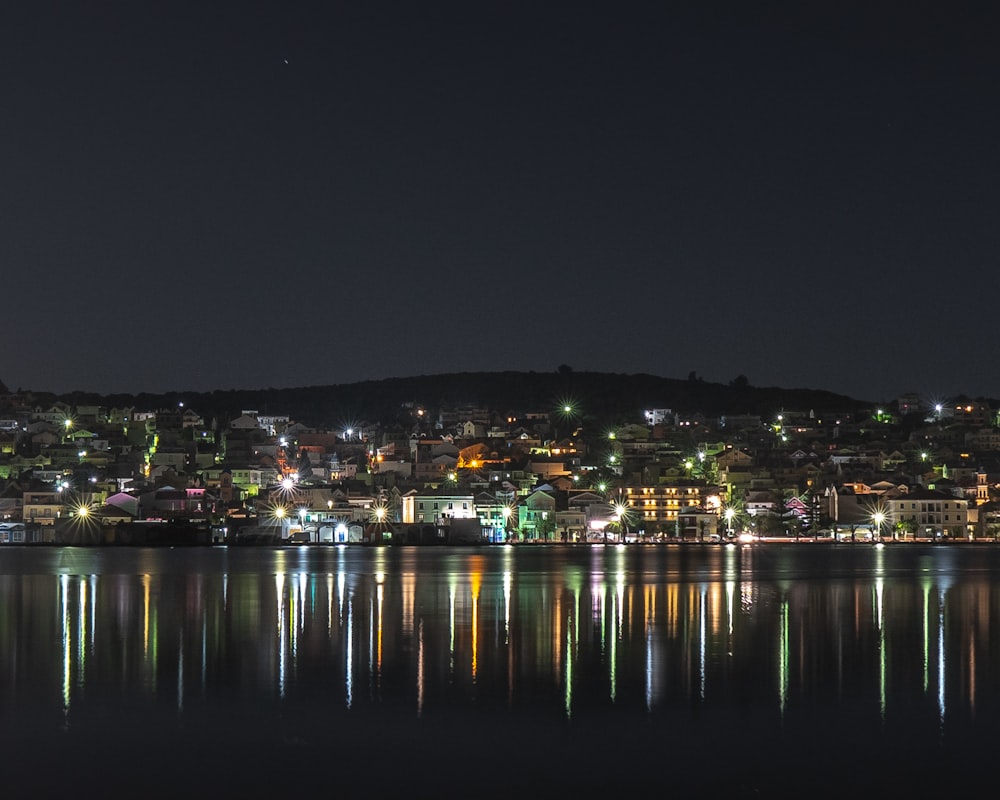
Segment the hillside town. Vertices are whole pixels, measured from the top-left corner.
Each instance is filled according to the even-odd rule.
[[[556,408],[494,409],[478,406],[428,407],[415,400],[404,407],[405,424],[364,420],[331,429],[248,408],[225,418],[204,418],[197,408],[109,408],[96,405],[32,405],[30,394],[6,393],[0,410],[0,544],[330,544],[712,543],[733,540],[850,541],[995,541],[1000,527],[1000,429],[997,412],[982,402],[930,402],[913,394],[865,411],[799,408],[778,409],[771,418],[742,414],[711,417],[656,408],[599,430],[591,429],[570,401]]]

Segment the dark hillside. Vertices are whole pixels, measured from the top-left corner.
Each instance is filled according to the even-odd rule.
[[[207,418],[228,419],[239,415],[243,409],[254,409],[263,414],[286,414],[294,420],[318,427],[336,427],[351,421],[391,421],[401,415],[403,404],[412,403],[431,409],[465,404],[483,406],[498,413],[554,410],[569,401],[583,420],[595,423],[616,423],[640,421],[645,408],[668,408],[684,414],[700,412],[710,417],[722,414],[758,414],[766,418],[783,410],[852,411],[870,404],[825,390],[754,387],[742,380],[726,384],[707,382],[693,375],[686,380],[666,378],[652,375],[575,372],[565,367],[553,372],[490,372],[426,375],[335,385],[253,390],[219,390],[203,393],[178,393],[98,396],[90,393],[74,393],[57,397],[70,404],[99,403],[110,407],[167,408],[182,402]],[[38,401],[54,400],[57,396],[37,396]]]

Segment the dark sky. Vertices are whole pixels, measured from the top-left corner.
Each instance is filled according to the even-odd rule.
[[[1000,29],[991,3],[537,2],[99,2],[33,0],[0,10],[0,227],[3,341],[0,378],[8,387],[46,391],[147,392],[304,386],[456,371],[576,369],[728,381],[742,373],[753,385],[822,388],[879,401],[907,392],[1000,396],[996,305],[1000,243]]]

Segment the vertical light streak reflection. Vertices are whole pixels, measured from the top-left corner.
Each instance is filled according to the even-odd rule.
[[[375,667],[374,664],[375,656],[374,652],[376,635],[375,627],[376,625],[377,609],[374,607],[377,603],[377,592],[373,596],[369,603],[368,614],[368,631],[367,635],[368,653],[367,664],[368,670],[369,688],[372,685]]]
[[[969,642],[968,667],[969,669],[968,681],[969,709],[975,717],[976,695],[976,648],[975,644],[976,640],[974,633],[970,631]]]
[[[386,547],[376,547],[375,552],[374,564],[375,570],[375,598],[374,621],[375,625],[374,652],[374,674],[370,675],[370,680],[374,680],[374,687],[380,690],[381,686],[383,654],[383,610],[385,586],[386,552]]]
[[[384,574],[380,572],[376,575],[376,638],[375,685],[381,688],[381,675],[383,651],[383,614],[384,592]]]
[[[409,640],[412,636],[415,628],[416,588],[416,573],[411,571],[404,571],[400,577],[402,609],[401,607],[402,631],[404,639]]]
[[[338,625],[344,625],[346,618],[345,645],[344,649],[345,655],[344,673],[345,689],[345,704],[348,709],[352,708],[353,698],[353,629],[352,608],[348,600],[346,590],[346,576],[345,549],[342,545],[336,548],[337,560],[338,612]]]
[[[142,574],[143,598],[143,646],[144,658],[148,658],[150,630],[150,585],[151,577],[148,573]]]
[[[926,575],[922,581],[923,597],[923,638],[922,645],[923,691],[926,693],[929,687],[929,673],[931,660],[930,651],[930,639],[931,635],[930,624],[931,620],[930,615],[930,593],[932,586],[932,582]]]
[[[884,583],[882,577],[876,577],[874,584],[875,621],[878,628],[879,636],[879,693],[880,713],[883,723],[885,720],[887,699],[886,695],[887,687],[887,671],[886,638],[884,615]],[[882,551],[877,551],[880,556]]]
[[[455,646],[456,624],[456,576],[452,572],[449,576],[449,589],[448,593],[449,611],[449,674],[450,678],[454,678],[455,668]]]
[[[937,655],[938,665],[938,697],[939,721],[942,733],[944,728],[946,709],[946,695],[945,688],[946,666],[945,639],[945,591],[940,588],[939,593],[938,626],[938,651]]]
[[[424,702],[425,676],[425,656],[423,619],[418,624],[418,652],[417,675],[417,712],[418,718],[422,713]]]
[[[309,607],[308,603],[309,583],[310,578],[308,573],[304,572],[299,572],[297,581],[298,589],[298,600],[295,617],[296,621],[296,631],[303,631],[305,627],[305,622],[306,612]]]
[[[96,619],[97,575],[90,575],[90,590],[89,595],[90,601],[89,610],[90,608],[89,637],[90,645],[93,647],[95,643],[96,631]]]
[[[551,616],[552,624],[551,644],[549,646],[552,651],[552,671],[557,680],[564,670],[563,651],[561,646],[563,638],[563,603],[564,595],[560,590],[553,593]]]
[[[735,607],[736,585],[736,581],[726,581],[725,585],[726,601],[727,623],[727,632],[729,643],[729,655],[733,654],[734,619]]]
[[[505,570],[503,574],[504,617],[504,645],[510,645],[510,624],[511,602],[512,575],[510,570]]]
[[[600,655],[607,660],[608,655],[607,636],[607,627],[609,623],[607,617],[607,596],[608,589],[605,581],[597,580],[592,585],[591,589],[593,601],[597,606],[593,611],[597,618],[600,641]],[[614,667],[613,662],[609,664],[609,674],[611,682],[613,696]],[[596,578],[601,573],[595,573]]]
[[[287,644],[285,630],[285,605],[283,601],[284,573],[279,570],[275,575],[277,629],[278,645],[278,682],[279,696],[283,698],[285,694],[286,670],[286,648]]]
[[[481,579],[481,575],[478,571],[472,573],[471,578],[472,609],[471,642],[471,679],[474,684],[477,678],[478,638],[478,609]]]
[[[617,687],[617,665],[616,661],[617,657],[617,638],[612,636],[609,652],[609,696],[613,703],[616,699]]]
[[[68,718],[71,701],[71,683],[72,667],[71,654],[72,640],[69,611],[69,576],[63,573],[60,577],[61,591],[61,601],[62,615],[61,620],[62,664],[63,668],[62,683],[62,690],[64,725],[68,725]]]
[[[602,656],[606,656],[606,625],[607,627],[606,594],[607,588],[603,581],[594,582],[591,589],[593,601],[596,605],[595,611],[598,623],[598,627],[600,639],[600,651]]]
[[[508,567],[503,573],[504,595],[504,643],[507,654],[507,699],[508,707],[513,706],[515,664],[514,649],[511,645],[510,628],[512,585],[512,573]],[[510,555],[505,551],[505,557]],[[505,548],[509,551],[510,545]]]
[[[568,617],[566,627],[565,647],[566,651],[564,673],[564,706],[566,718],[570,719],[572,715],[573,687],[576,648],[579,637],[579,608],[581,589],[580,573],[573,572],[568,575],[566,583],[567,589],[570,595],[570,600],[567,606]]]
[[[653,685],[654,681],[654,664],[653,641],[655,614],[655,591],[653,587],[646,585],[644,595],[645,614],[644,619],[644,635],[645,661],[644,666],[645,700],[647,712],[652,710],[654,695]]]
[[[78,588],[79,598],[77,621],[77,637],[75,642],[77,667],[76,680],[78,686],[82,689],[85,679],[86,645],[87,602],[88,586],[86,581],[80,579]]]
[[[303,579],[302,574],[290,573],[289,577],[290,585],[287,599],[283,601],[287,608],[286,613],[287,636],[289,644],[290,666],[290,672],[294,676],[297,659],[297,644],[303,605],[303,594],[301,590]]]
[[[727,632],[728,636],[728,653],[731,657],[733,653],[734,621],[734,616],[736,589],[736,580],[738,573],[737,548],[729,544],[724,551],[725,560],[724,569],[726,601],[726,608],[728,620]]]
[[[617,639],[624,639],[624,634],[625,615],[624,608],[624,574],[620,569],[616,575],[616,628],[615,635]]]
[[[783,718],[786,707],[789,681],[790,625],[790,613],[788,600],[783,598],[780,605],[779,632],[778,677],[779,711]]]
[[[142,580],[144,597],[143,604],[143,664],[148,673],[151,689],[156,688],[157,674],[157,654],[158,644],[155,614],[151,601],[151,584],[152,578],[149,573],[143,573]]]
[[[333,634],[334,598],[334,589],[333,574],[328,572],[326,576],[326,584],[327,606],[326,610],[327,616],[327,631],[328,639],[332,639]]]
[[[350,598],[346,600],[347,606],[347,621],[345,641],[345,703],[347,708],[351,710],[353,703],[353,613],[353,602]],[[340,577],[343,588],[343,573]]]
[[[704,701],[706,694],[706,645],[707,631],[706,627],[707,623],[707,590],[705,586],[702,586],[699,596],[699,619],[698,623],[699,637],[698,647],[699,653],[699,698]]]
[[[572,719],[573,681],[573,641],[571,624],[567,624],[566,628],[565,645],[566,653],[563,679],[564,681],[564,708],[566,719]]]
[[[879,697],[881,720],[885,722],[887,702],[887,640],[885,628],[884,605],[885,550],[881,544],[875,548],[875,581],[874,586],[876,610],[876,622],[879,633]]]

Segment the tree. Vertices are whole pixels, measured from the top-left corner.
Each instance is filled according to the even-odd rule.
[[[896,522],[893,527],[894,538],[901,538],[905,539],[908,534],[914,537],[917,529],[917,524],[915,519],[903,519]]]

